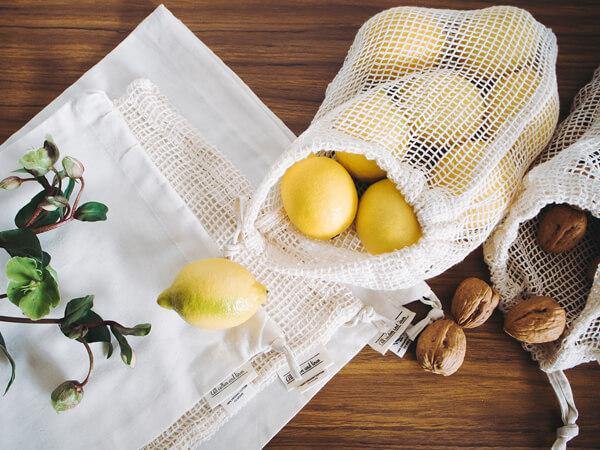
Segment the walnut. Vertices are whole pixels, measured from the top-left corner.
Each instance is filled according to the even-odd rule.
[[[560,253],[568,251],[575,247],[583,238],[585,234],[587,226],[587,214],[583,211],[564,204],[550,206],[542,215],[540,219],[537,236],[540,247],[544,250],[551,253]]]
[[[566,325],[566,315],[565,311],[554,299],[544,296],[536,296],[522,301],[513,307],[508,313],[505,318],[504,325],[504,329],[506,333],[518,340],[525,343],[536,344],[554,341],[560,337],[564,330]]]
[[[451,307],[452,314],[457,324],[465,328],[474,328],[481,325],[489,318],[499,302],[499,295],[485,281],[472,277],[464,280],[460,283],[454,294]]]
[[[457,371],[463,363],[466,351],[466,337],[461,327],[451,320],[443,319],[434,322],[427,326],[423,332],[419,336],[416,349],[416,354],[417,360],[423,369],[446,376],[450,375]]]

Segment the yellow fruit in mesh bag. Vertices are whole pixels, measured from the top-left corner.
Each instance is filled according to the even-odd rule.
[[[397,189],[394,183],[388,179],[384,179],[373,184],[365,191],[360,200],[356,221],[356,229],[359,237],[367,251],[373,254],[380,254],[390,252],[416,243],[422,237],[422,230],[412,206],[405,201],[404,197]]]
[[[222,258],[210,258],[193,262],[185,266],[179,273],[170,287],[160,294],[157,301],[159,305],[165,308],[174,310],[186,321],[192,325],[205,329],[214,330],[231,328],[244,323],[254,315],[260,306],[266,302],[267,294],[267,289],[254,278],[251,273],[242,266],[232,261]]]
[[[410,137],[410,127],[407,115],[384,91],[378,90],[373,93],[360,98],[343,111],[335,120],[332,126],[354,138],[379,144],[397,156],[403,155],[406,151]],[[385,177],[386,173],[372,160],[368,160],[365,156],[346,152],[338,151],[335,158],[356,178],[362,181],[369,182],[375,181]]]
[[[494,83],[487,94],[486,98],[488,105],[488,122],[492,131],[496,131],[499,128],[506,122],[512,119],[522,108],[526,106],[540,84],[542,78],[532,69],[526,68],[521,70],[503,74]]]
[[[419,141],[432,143],[439,147],[447,146],[467,140],[482,126],[486,105],[480,89],[463,76],[454,71],[445,69],[425,73],[408,82],[406,88],[407,93],[404,98],[405,104],[414,109],[414,135]]]
[[[514,146],[519,148],[521,156],[531,162],[547,145],[552,137],[558,121],[559,111],[559,106],[558,95],[556,92],[553,97],[547,100],[539,114],[533,118],[515,142]]]
[[[303,234],[312,238],[326,240],[339,234],[351,225],[356,214],[358,199],[356,188],[351,177],[344,167],[332,159],[326,157],[314,156],[297,162],[287,170],[282,178],[280,189],[284,209],[293,225]]]
[[[519,8],[503,6],[480,10],[465,18],[456,35],[456,42],[457,54],[465,68],[487,78],[491,77],[495,73],[512,70],[525,65],[534,59],[540,37],[540,27],[529,13]]]
[[[517,169],[515,155],[509,152],[487,176],[487,181],[483,186],[483,191],[475,196],[472,202],[475,206],[467,211],[467,228],[475,228],[485,226],[502,212],[510,199],[514,185],[514,175]],[[431,173],[431,185],[445,188],[454,195],[459,196],[466,192],[475,183],[475,171],[485,155],[486,149],[490,144],[483,141],[470,141],[449,150],[438,162]]]
[[[445,40],[444,28],[442,23],[435,17],[426,13],[405,9],[393,9],[382,13],[372,18],[365,32],[365,38],[355,68],[362,75],[366,74],[368,79],[372,82],[379,83],[388,81],[417,70],[433,68],[440,59]]]

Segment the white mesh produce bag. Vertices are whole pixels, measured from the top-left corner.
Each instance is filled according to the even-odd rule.
[[[130,85],[126,94],[115,101],[133,133],[147,152],[154,164],[170,183],[221,249],[227,254],[231,238],[238,228],[239,199],[248,197],[252,191],[250,185],[243,175],[180,116],[152,83],[146,80],[138,80]],[[273,350],[256,357],[251,361],[259,376],[253,383],[257,393],[276,377],[277,370],[285,365],[290,354],[298,357],[326,343],[339,326],[356,317],[360,318],[363,305],[345,287],[329,282],[302,279],[272,271],[264,260],[250,256],[244,252],[235,252],[237,261],[249,269],[257,279],[269,288],[269,297],[265,307],[269,315],[284,332],[289,351]],[[221,406],[212,409],[204,399],[158,437],[148,448],[187,448],[210,437],[231,415]]]
[[[571,113],[558,129],[549,147],[540,157],[537,165],[527,174],[507,216],[485,245],[485,255],[495,287],[501,295],[500,309],[507,312],[522,298],[532,294],[552,296],[566,309],[567,329],[559,340],[550,343],[524,346],[539,363],[541,368],[548,373],[561,401],[565,422],[573,427],[562,431],[576,434],[575,422],[576,413],[567,381],[561,371],[582,363],[600,359],[600,280],[597,272],[593,284],[586,275],[592,263],[592,259],[600,253],[598,246],[598,223],[594,220],[588,221],[588,230],[583,241],[567,253],[551,254],[541,249],[537,241],[538,215],[546,205],[566,203],[587,211],[596,218],[600,217],[600,69],[597,69],[592,81],[579,92],[574,101]],[[565,392],[570,404],[564,400]]]
[[[241,239],[247,249],[268,259],[274,268],[283,273],[344,282],[376,289],[404,288],[445,271],[482,243],[502,216],[518,181],[549,140],[557,120],[558,102],[555,73],[556,47],[555,36],[525,11],[510,7],[497,7],[473,11],[456,11],[401,7],[385,11],[373,17],[361,27],[341,69],[327,90],[325,99],[312,124],[275,163],[259,187],[246,211]],[[312,153],[331,155],[337,151],[361,154],[377,162],[414,208],[424,235],[415,245],[374,257],[366,252],[353,227],[327,242],[309,239],[297,232],[283,211],[279,188],[280,179],[290,166]]]

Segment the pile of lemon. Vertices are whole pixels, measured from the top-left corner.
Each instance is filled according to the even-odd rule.
[[[381,146],[400,160],[424,151],[429,165],[426,169],[429,186],[444,189],[452,196],[460,196],[473,185],[478,167],[495,137],[527,103],[543,80],[536,68],[536,56],[541,39],[539,26],[529,14],[517,8],[503,7],[475,11],[451,27],[436,15],[413,9],[396,8],[380,14],[369,21],[363,32],[363,44],[353,64],[353,69],[363,85],[372,88],[350,103],[332,123],[333,128],[355,138]],[[281,179],[280,190],[283,207],[290,221],[303,234],[313,239],[328,240],[345,231],[354,223],[357,234],[367,251],[373,254],[390,252],[416,243],[422,237],[422,228],[412,207],[376,162],[362,155],[338,149],[333,158],[312,155],[290,167]],[[543,109],[523,132],[513,147],[489,174],[489,178],[472,203],[474,207],[467,213],[466,224],[475,228],[483,226],[504,209],[512,194],[518,172],[526,167],[550,138],[557,120],[557,101],[548,101]],[[356,184],[368,186],[359,200]],[[493,196],[501,200],[487,204],[484,199]],[[373,87],[385,82],[385,86]]]

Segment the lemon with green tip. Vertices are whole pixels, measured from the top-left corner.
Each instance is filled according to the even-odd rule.
[[[413,209],[406,201],[403,195],[398,190],[393,182],[388,179],[384,179],[371,185],[362,196],[359,205],[356,221],[356,230],[361,241],[368,252],[374,254],[380,254],[397,250],[416,243],[422,236],[421,227]]]
[[[190,263],[181,270],[170,287],[161,293],[158,298],[157,303],[164,308],[174,310],[188,323],[199,328],[210,330],[220,330],[235,327],[249,320],[266,301],[267,297],[267,288],[259,283],[249,271],[239,264],[224,258],[209,258]]]

